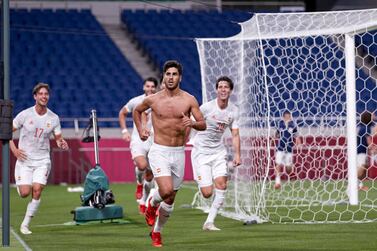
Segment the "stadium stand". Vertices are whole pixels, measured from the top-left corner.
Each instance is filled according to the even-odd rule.
[[[215,37],[226,37],[234,35],[240,32],[240,28],[236,23],[245,21],[251,18],[251,14],[246,12],[236,11],[225,11],[222,13],[215,11],[195,11],[163,10],[159,12],[154,10],[145,12],[144,10],[123,10],[121,18],[127,29],[134,37],[146,54],[150,56],[151,60],[157,67],[161,69],[164,62],[170,59],[176,59],[182,63],[184,72],[181,87],[185,90],[192,94],[201,102],[202,98],[199,59],[194,38]]]
[[[28,10],[19,9],[11,11],[11,97],[15,102],[15,114],[21,110],[33,104],[30,91],[33,85],[38,81],[50,83],[52,90],[50,108],[58,113],[62,118],[87,117],[91,109],[95,108],[100,117],[117,117],[119,109],[129,98],[139,94],[138,90],[142,88],[142,80],[112,41],[107,35],[90,10],[54,10],[46,9],[42,10],[36,9]],[[117,126],[117,123],[105,122],[101,126]]]

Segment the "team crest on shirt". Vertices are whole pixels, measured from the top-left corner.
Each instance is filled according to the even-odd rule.
[[[161,168],[157,168],[156,170],[158,174],[159,173],[161,172]]]
[[[18,176],[17,179],[19,182],[21,180],[21,176]]]
[[[49,128],[51,127],[51,122],[49,120],[46,124],[46,127]]]
[[[29,125],[32,125],[33,124],[33,120],[31,119],[30,118]]]
[[[201,176],[198,176],[198,179],[199,181],[203,179],[202,178]]]

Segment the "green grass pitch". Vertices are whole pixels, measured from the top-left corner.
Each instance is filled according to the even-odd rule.
[[[195,191],[195,185],[187,182],[178,193],[174,211],[163,231],[163,250],[193,250],[197,251],[204,250],[332,250],[377,250],[377,223],[353,224],[272,224],[268,223],[244,226],[241,222],[218,216],[216,224],[223,231],[215,232],[205,232],[200,229],[207,215],[198,210],[183,206],[191,203]],[[156,250],[152,246],[148,235],[149,231],[142,216],[138,214],[137,205],[134,199],[134,184],[112,184],[111,187],[116,197],[116,203],[124,208],[125,216],[124,220],[118,223],[95,223],[83,225],[71,225],[73,217],[70,211],[80,205],[79,193],[68,193],[66,186],[47,186],[43,193],[41,205],[37,215],[33,220],[31,224],[32,235],[24,236],[19,231],[19,226],[23,218],[28,199],[19,198],[15,188],[11,188],[11,227],[32,250],[138,250]],[[11,232],[11,246],[5,250],[24,250],[22,246]]]

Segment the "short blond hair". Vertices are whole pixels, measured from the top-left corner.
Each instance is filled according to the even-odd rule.
[[[48,84],[40,82],[39,84],[38,82],[38,84],[34,86],[32,94],[34,95],[42,88],[46,88],[49,93],[50,91],[50,89]]]

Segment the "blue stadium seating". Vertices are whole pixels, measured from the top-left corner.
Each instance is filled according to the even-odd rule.
[[[220,13],[216,11],[188,11],[182,12],[178,10],[171,11],[167,10],[155,11],[151,11],[135,10],[137,11],[124,10],[121,16],[122,22],[126,24],[128,31],[132,33],[143,49],[151,58],[154,63],[161,69],[165,61],[175,59],[182,63],[183,67],[183,79],[180,87],[192,94],[201,102],[202,100],[199,60],[195,43],[194,38],[203,37],[223,37],[235,35],[240,31],[240,27],[236,23],[248,20],[252,15],[246,12],[234,11]]]
[[[17,9],[10,12],[11,29],[11,97],[15,102],[15,113],[34,104],[31,94],[31,90],[35,83],[40,81],[49,83],[52,89],[50,108],[58,113],[62,118],[79,117],[88,117],[91,109],[96,108],[99,117],[117,117],[120,108],[132,97],[139,94],[142,87],[142,80],[109,37],[89,10],[40,10],[35,9],[29,10]],[[107,123],[106,126],[118,126],[117,123]]]

